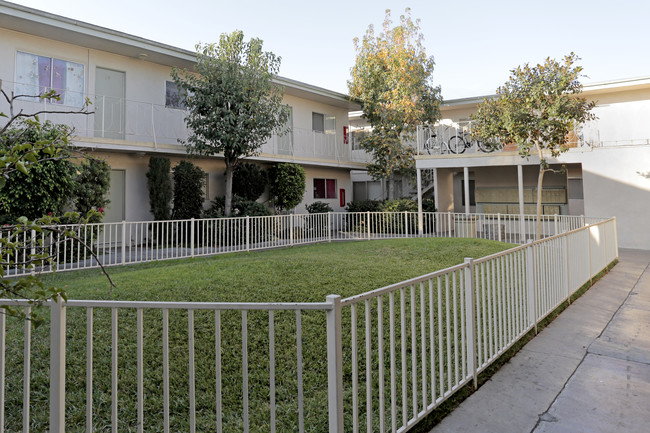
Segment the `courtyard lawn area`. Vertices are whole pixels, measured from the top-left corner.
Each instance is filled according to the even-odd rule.
[[[324,302],[328,294],[339,294],[344,298],[461,263],[465,257],[478,258],[507,249],[513,245],[474,239],[419,238],[352,242],[338,242],[262,251],[107,268],[117,286],[111,295],[106,277],[98,270],[67,272],[42,276],[46,284],[65,288],[69,299],[98,300],[233,302]],[[301,311],[305,432],[327,432],[327,357],[325,339],[325,314],[321,311]],[[296,327],[298,318],[295,311],[276,311],[274,315],[275,381],[277,431],[298,431]],[[270,432],[269,361],[269,314],[265,311],[247,311],[248,396],[251,432]],[[243,432],[242,312],[224,310],[220,314],[223,426],[223,432]],[[67,336],[66,419],[67,431],[84,431],[86,406],[87,315],[86,308],[70,307],[67,313]],[[193,312],[196,377],[196,431],[215,432],[215,311],[197,310]],[[144,431],[163,431],[163,390],[162,310],[143,309]],[[189,431],[189,375],[188,310],[169,310],[170,431]],[[111,308],[94,308],[93,315],[93,390],[92,396],[93,432],[111,432],[111,363],[112,351]],[[137,319],[135,309],[119,309],[118,360],[119,432],[137,431]],[[7,318],[6,426],[9,431],[19,431],[22,421],[23,323],[15,319]],[[31,395],[32,431],[46,431],[48,423],[48,392],[49,328],[47,324],[34,330],[32,336]],[[351,373],[350,344],[350,309],[343,314],[344,386],[348,387]],[[374,354],[372,384],[377,387],[376,367],[379,361]],[[371,316],[374,339],[377,334],[377,314]],[[358,326],[362,328],[365,312],[360,307]],[[361,367],[360,386],[365,386],[366,377]],[[365,365],[365,356],[360,349],[359,366]],[[346,391],[346,407],[350,407],[350,392]],[[346,413],[346,430],[350,425],[350,414]],[[378,428],[377,414],[373,412],[374,426]],[[366,403],[362,394],[359,404],[364,408]],[[364,338],[359,336],[359,345],[364,348]],[[363,418],[360,429],[366,432]]]
[[[514,245],[478,239],[416,238],[349,242],[337,242],[245,253],[238,253],[202,258],[154,262],[146,264],[106,268],[117,287],[111,296],[107,278],[98,270],[64,272],[42,276],[45,284],[65,288],[69,299],[160,301],[225,302],[324,302],[327,295],[338,294],[344,298],[462,263],[465,257],[478,258],[507,249]]]

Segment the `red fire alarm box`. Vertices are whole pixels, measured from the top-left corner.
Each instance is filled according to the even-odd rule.
[[[340,201],[340,205],[341,207],[345,207],[346,203],[345,193],[345,189],[340,189],[339,192]]]
[[[343,126],[343,140],[344,144],[348,144],[349,142],[349,127],[347,126]]]

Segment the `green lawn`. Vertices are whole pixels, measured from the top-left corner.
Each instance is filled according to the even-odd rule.
[[[353,242],[338,242],[246,253],[237,253],[204,258],[165,261],[107,269],[117,286],[113,294],[113,299],[121,300],[227,302],[323,302],[328,294],[336,294],[347,297],[461,263],[465,257],[479,258],[505,249],[512,245],[475,239],[420,238]],[[88,271],[64,272],[43,277],[46,284],[64,287],[70,299],[111,299],[108,281],[98,269]]]
[[[400,239],[322,244],[274,250],[152,263],[108,269],[117,286],[111,298],[107,279],[97,270],[61,273],[44,277],[46,283],[66,288],[69,299],[106,299],[158,301],[323,302],[329,293],[347,297],[461,263],[465,257],[482,257],[511,247],[498,242],[472,239]],[[327,430],[327,393],[324,313],[316,311],[301,313],[302,329],[306,431],[318,432]],[[277,431],[297,431],[296,332],[296,313],[291,311],[275,312]],[[269,367],[268,312],[251,310],[248,314],[248,352],[251,431],[269,431]],[[241,312],[223,312],[221,316],[224,431],[242,431],[242,360]],[[67,344],[67,431],[85,431],[86,311],[79,308],[69,308]],[[197,431],[216,431],[214,418],[215,380],[214,312],[195,311]],[[144,343],[145,431],[162,431],[162,313],[157,310],[144,310]],[[187,311],[170,311],[170,357],[171,431],[188,431],[188,338]],[[136,404],[136,343],[135,310],[119,310],[119,431],[137,431]],[[93,431],[110,431],[111,314],[109,309],[94,309],[94,354]],[[22,352],[23,338],[21,324],[9,318],[7,342],[7,430],[20,430],[22,395]],[[44,431],[47,427],[48,325],[34,330],[32,365],[32,431]],[[344,317],[344,370],[349,383],[349,310]],[[359,324],[363,323],[365,313],[359,309]],[[366,377],[362,370],[359,380],[362,386]],[[365,342],[361,335],[358,342],[362,348]],[[358,362],[366,362],[362,352]],[[372,318],[375,333],[377,317]]]

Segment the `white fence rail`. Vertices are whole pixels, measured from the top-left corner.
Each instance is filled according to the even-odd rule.
[[[324,303],[186,303],[87,301],[49,302],[50,324],[32,330],[31,322],[0,315],[0,431],[213,431],[255,431],[406,432],[462,386],[473,381],[488,366],[584,284],[618,257],[615,219],[602,220],[583,227],[581,217],[546,223],[551,228],[566,224],[567,231],[493,255],[464,262],[456,266],[345,299],[332,295]],[[350,239],[418,235],[412,214],[382,215],[357,214],[341,220],[331,213],[304,220],[350,234]],[[294,243],[328,239],[336,230],[314,227],[313,235],[290,237]],[[248,248],[270,240],[255,238],[248,219],[237,226],[242,232],[247,223]],[[29,312],[32,307],[27,301],[3,300],[0,304],[17,306]],[[450,220],[448,214],[438,214],[430,227]],[[495,232],[471,227],[465,235]],[[289,229],[296,227],[296,216],[286,217]],[[477,228],[494,221],[477,218]],[[184,233],[198,234],[188,224]],[[453,216],[453,224],[468,222]],[[441,232],[458,236],[456,229]]]
[[[446,213],[423,213],[422,230],[418,224],[418,213],[412,212],[384,213],[380,212],[334,213],[228,218],[108,223],[96,223],[83,226],[58,226],[73,230],[87,248],[75,241],[45,229],[42,233],[22,233],[17,240],[10,227],[0,227],[0,238],[12,238],[23,243],[24,248],[14,254],[10,263],[5,266],[5,274],[17,276],[38,272],[64,271],[98,267],[140,263],[158,260],[176,259],[340,240],[363,240],[419,236],[430,237],[464,237],[490,239],[513,243],[522,243],[536,238],[537,226],[536,215],[527,215],[521,220],[519,215]],[[603,219],[577,216],[542,216],[542,238],[578,228]],[[35,270],[20,266],[34,251],[51,257],[51,263]],[[97,259],[93,259],[90,250],[96,254]]]

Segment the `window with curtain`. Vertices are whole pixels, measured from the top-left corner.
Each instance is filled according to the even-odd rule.
[[[313,179],[314,191],[314,198],[329,199],[337,199],[336,190],[336,179]]]
[[[48,91],[53,90],[59,95],[60,100],[50,99],[50,103],[76,107],[82,107],[85,101],[84,92],[84,85],[85,77],[83,64],[21,52],[17,52],[16,56],[15,85],[15,94],[33,97],[37,97]]]

